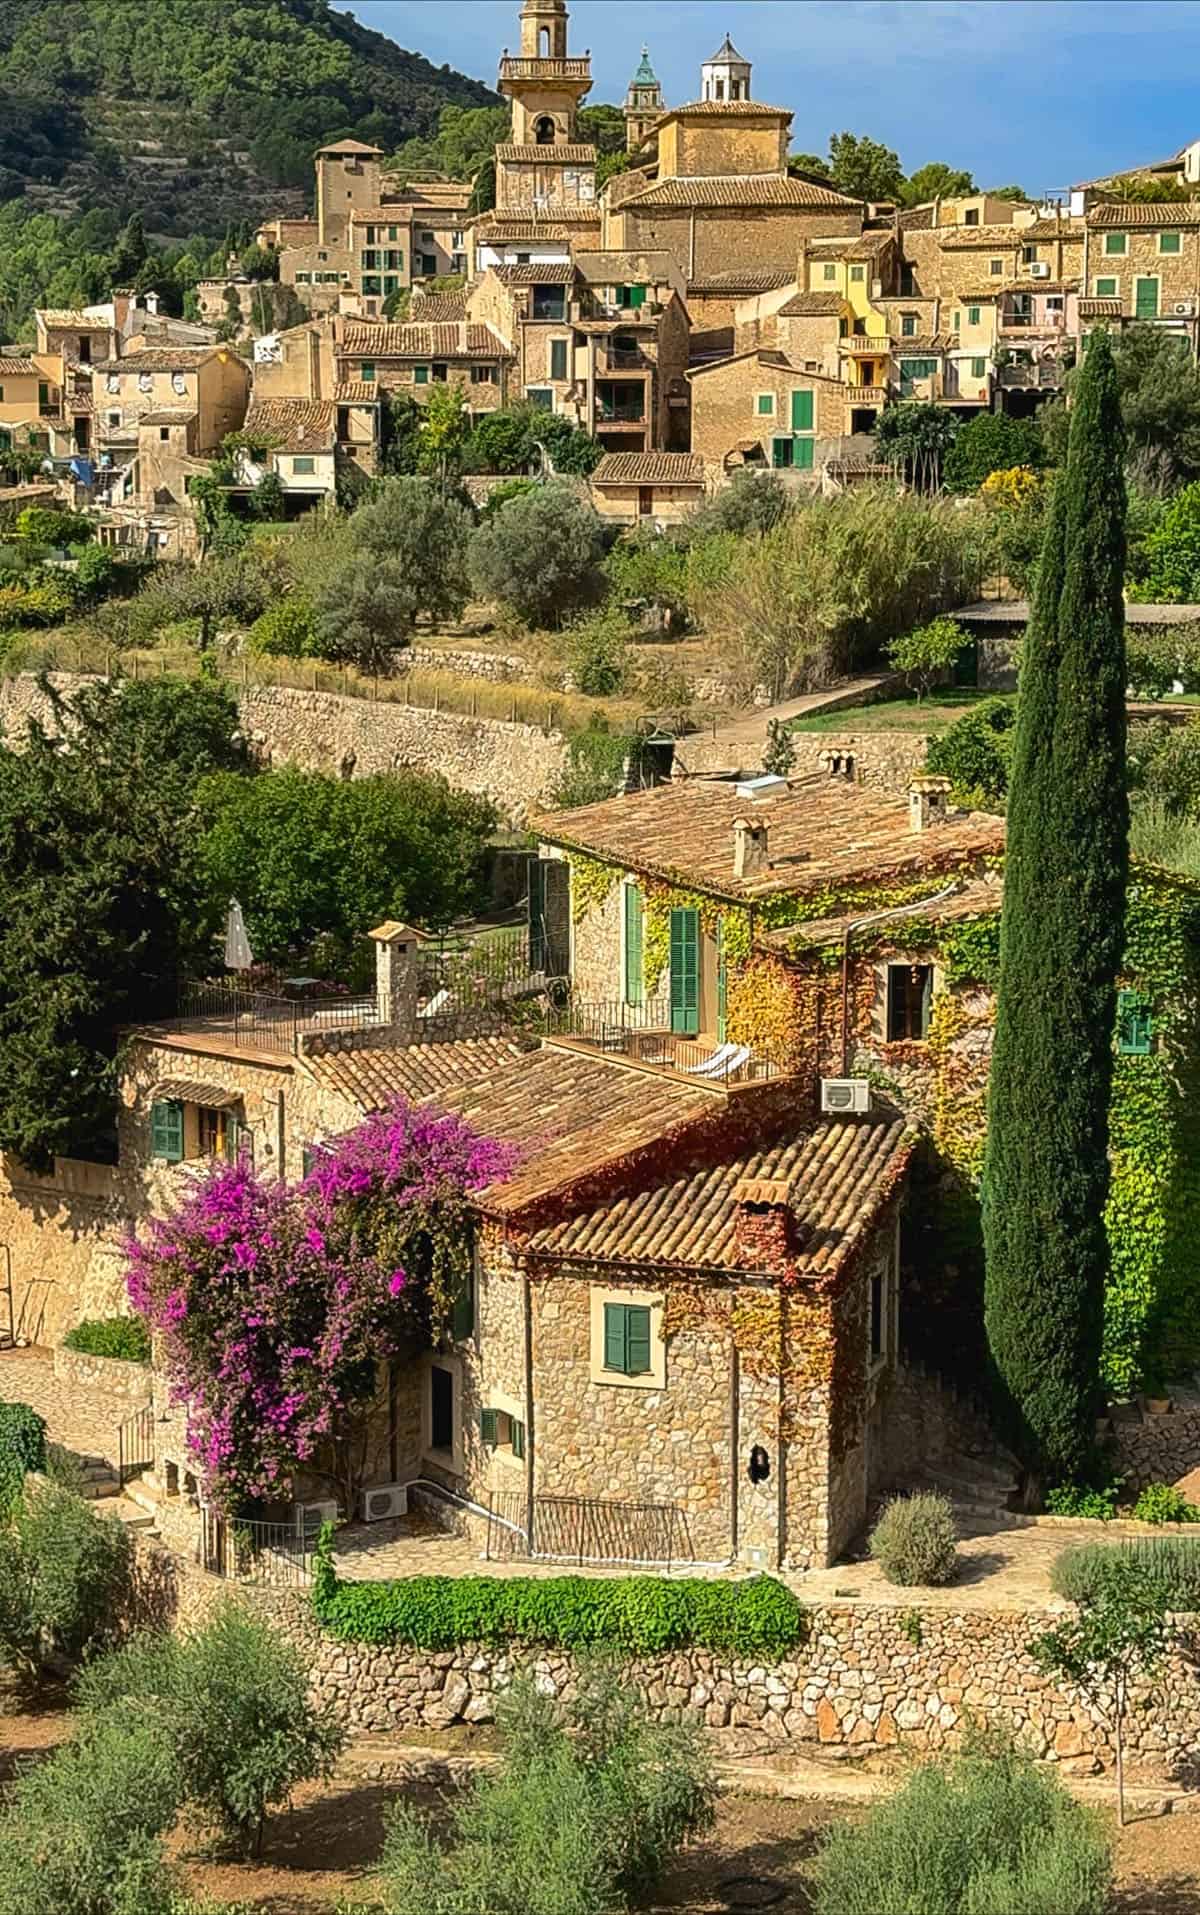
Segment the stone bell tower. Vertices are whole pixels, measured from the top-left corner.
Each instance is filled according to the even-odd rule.
[[[499,71],[498,90],[512,101],[511,141],[497,147],[497,208],[543,210],[554,205],[584,204],[594,200],[595,148],[578,141],[577,118],[580,103],[591,88],[590,56],[569,57],[567,51],[568,15],[565,0],[525,0],[520,12],[521,54],[503,53]]]
[[[623,109],[627,127],[627,150],[633,151],[640,146],[665,111],[665,103],[661,87],[649,59],[648,48],[643,44],[640,62],[627,91]]]

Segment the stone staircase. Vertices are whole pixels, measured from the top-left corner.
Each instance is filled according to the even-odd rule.
[[[964,1526],[969,1527],[976,1523],[996,1522],[1000,1524],[1013,1515],[1014,1500],[1019,1487],[1017,1466],[999,1451],[993,1456],[964,1455],[951,1461],[927,1466],[919,1472],[914,1487],[939,1492],[949,1499]]]
[[[106,1458],[93,1454],[81,1454],[74,1457],[81,1473],[80,1495],[89,1501],[109,1500],[120,1495],[120,1487],[117,1470]]]

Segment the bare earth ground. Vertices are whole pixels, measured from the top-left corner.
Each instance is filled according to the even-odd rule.
[[[402,1784],[354,1776],[298,1789],[291,1807],[270,1820],[262,1861],[245,1863],[207,1857],[186,1837],[175,1844],[196,1891],[226,1902],[243,1902],[260,1915],[329,1915],[344,1896],[351,1904],[371,1902],[370,1866],[379,1853],[387,1808],[402,1791],[420,1807],[436,1812],[442,1793],[430,1784]],[[722,1915],[775,1907],[785,1915],[810,1915],[805,1876],[822,1829],[839,1816],[861,1817],[870,1780],[840,1766],[835,1797],[782,1798],[766,1794],[725,1794],[713,1833],[685,1854],[655,1900],[646,1905],[648,1915]],[[1200,1815],[1177,1813],[1143,1819],[1124,1832],[1118,1847],[1118,1888],[1111,1915],[1196,1915],[1200,1908]],[[0,1785],[11,1779],[15,1768],[44,1754],[72,1731],[64,1695],[54,1693],[37,1705],[0,1693]],[[471,1738],[472,1747],[482,1750],[491,1738]],[[448,1755],[467,1743],[449,1738]]]

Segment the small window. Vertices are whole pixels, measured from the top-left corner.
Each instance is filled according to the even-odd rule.
[[[387,237],[389,242],[395,242],[398,238],[398,227],[395,225],[389,225],[387,232]]]
[[[106,390],[110,393],[119,393],[120,389],[120,377],[118,373],[111,372],[106,377]]]
[[[315,457],[304,455],[298,455],[293,458],[292,467],[295,476],[308,476],[315,474]]]
[[[1098,276],[1095,281],[1095,296],[1101,298],[1117,297],[1117,279],[1113,276]]]
[[[604,1368],[629,1376],[648,1374],[651,1369],[651,1315],[649,1306],[604,1303]]]
[[[963,219],[964,224],[970,226],[977,226],[980,222],[980,209],[975,207],[965,209]]]
[[[430,1423],[430,1448],[435,1451],[454,1452],[454,1375],[449,1369],[435,1363],[430,1366]]]
[[[1105,234],[1103,251],[1106,256],[1124,255],[1127,251],[1127,235],[1123,232],[1109,232]]]
[[[974,327],[979,325],[981,320],[981,308],[977,305],[970,305],[967,310],[967,320],[969,326]]]
[[[526,399],[534,408],[548,412],[553,410],[553,391],[549,388],[526,388]]]
[[[487,365],[472,365],[470,373],[471,384],[497,383],[497,373],[495,367]]]
[[[985,357],[973,357],[971,361],[971,375],[976,379],[982,379],[986,376],[987,362]]]
[[[997,258],[993,258],[989,260],[989,274],[992,276],[1002,276],[1004,265],[1003,259]]]
[[[432,368],[432,377],[434,382],[439,383],[447,383],[448,371],[447,364],[434,364]]]
[[[147,372],[143,372],[138,375],[138,386],[140,391],[144,393],[151,393],[153,383],[151,374]]]
[[[1037,261],[1038,257],[1038,250],[1036,246],[1032,245],[1025,245],[1022,250],[1022,259],[1023,263],[1032,263]]]
[[[156,1100],[151,1106],[151,1152],[154,1157],[173,1163],[182,1161],[184,1153],[183,1127],[184,1107],[181,1101],[173,1099]]]
[[[376,367],[374,362],[362,361],[360,367],[360,380],[366,383],[374,383],[376,376]]]
[[[555,339],[550,342],[550,377],[555,380],[565,380],[567,376],[567,341],[563,339]]]
[[[756,415],[761,416],[773,416],[775,409],[775,398],[773,393],[759,393],[756,397]]]
[[[197,1110],[199,1154],[209,1159],[236,1160],[239,1128],[237,1120],[227,1110],[200,1106]]]
[[[925,964],[892,964],[887,967],[887,1042],[923,1040],[928,1036],[933,977],[933,966]]]
[[[886,1272],[878,1269],[871,1277],[870,1308],[870,1355],[872,1363],[880,1362],[885,1353],[885,1314]]]
[[[175,394],[182,396],[186,394],[186,381],[185,376],[182,371],[177,371],[172,374],[172,389]]]
[[[110,409],[106,414],[106,425],[110,428],[120,428],[122,424],[122,412],[118,409]]]
[[[914,313],[904,313],[901,317],[901,336],[906,337],[913,337],[917,335],[918,315]]]
[[[1152,1049],[1153,1025],[1149,1002],[1139,993],[1128,990],[1118,992],[1117,1021],[1118,1049],[1120,1054],[1142,1056],[1149,1055]]]
[[[413,373],[414,383],[418,385],[424,385],[429,383],[429,378],[430,370],[428,365],[416,365],[413,369]]]
[[[1165,231],[1159,234],[1158,245],[1159,254],[1179,254],[1181,250],[1181,233],[1177,231]]]
[[[835,263],[825,263],[823,266],[823,279],[827,282],[832,282],[836,280],[837,268]]]
[[[865,281],[865,269],[862,264],[850,266],[850,282],[861,283]]]
[[[169,440],[170,434],[170,427],[164,426],[159,428],[159,436],[160,442],[165,442]]]

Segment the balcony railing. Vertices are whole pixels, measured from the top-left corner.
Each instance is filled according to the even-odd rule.
[[[645,423],[645,406],[643,401],[639,401],[607,402],[598,401],[596,408],[596,422],[601,425],[612,423]]]
[[[529,1499],[520,1491],[492,1492],[488,1497],[488,1521],[485,1551],[487,1561],[534,1560],[669,1568],[672,1564],[691,1560],[694,1554],[684,1510],[671,1504],[623,1503],[601,1499],[539,1495]]]
[[[719,1038],[715,1033],[687,1034],[671,1030],[660,1007],[630,1006],[620,1001],[574,1003],[547,1014],[547,1035],[568,1040],[611,1057],[619,1056],[641,1065],[667,1070],[696,1083],[725,1087],[779,1077],[786,1074],[769,1056],[744,1043]]]
[[[635,370],[648,368],[651,362],[640,348],[618,348],[610,346],[604,350],[602,357],[607,366],[615,370]]]
[[[538,79],[591,80],[590,58],[529,58],[505,55],[500,61],[499,76],[501,80]]]
[[[209,1508],[201,1510],[201,1526],[197,1546],[197,1561],[202,1570],[226,1580],[272,1587],[301,1587],[311,1582],[313,1535],[290,1522],[268,1522],[223,1516]]]
[[[377,998],[333,994],[323,997],[290,998],[236,987],[220,981],[188,982],[181,988],[176,1016],[160,1021],[159,1027],[176,1034],[223,1039],[243,1048],[294,1055],[299,1049],[302,1034],[366,1028],[380,1022]]]
[[[1063,382],[1065,366],[1053,360],[1034,366],[1017,365],[1001,367],[998,375],[1001,388],[1008,390],[1032,389],[1036,390],[1057,389]]]

